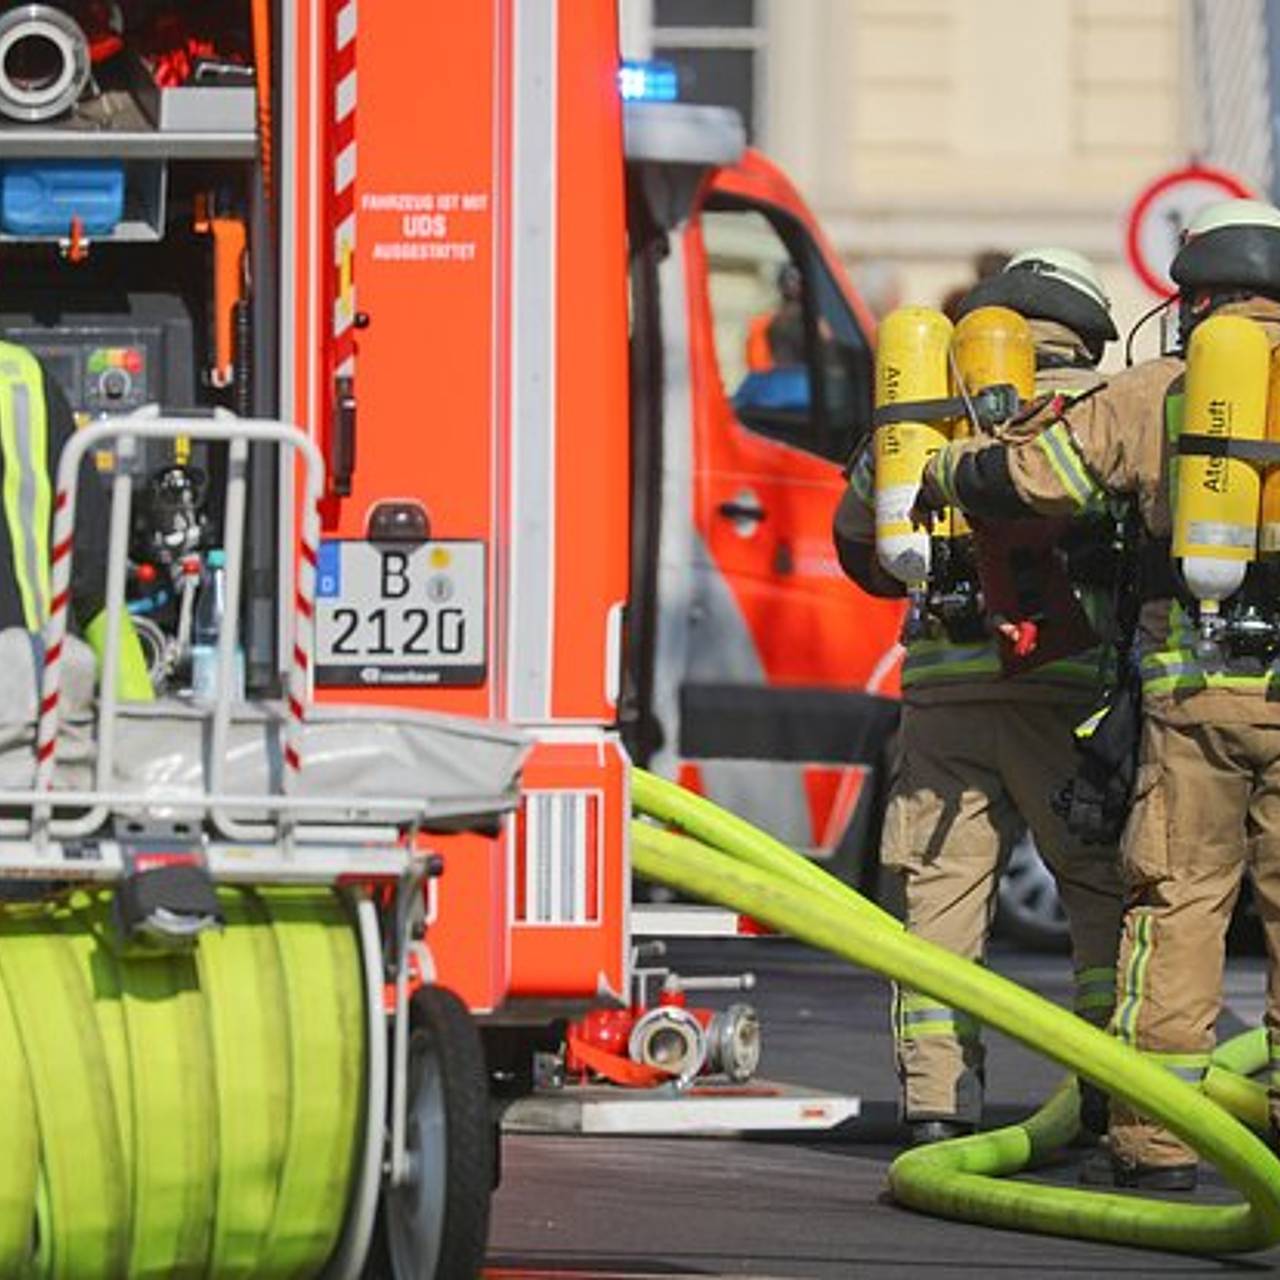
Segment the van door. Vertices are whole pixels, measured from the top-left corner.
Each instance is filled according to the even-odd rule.
[[[833,548],[830,523],[844,486],[840,465],[869,428],[872,384],[871,323],[791,186],[762,158],[749,153],[741,164],[716,176],[673,244],[672,260],[662,267],[666,402],[662,558],[654,699],[666,737],[655,762],[797,847],[822,856],[839,850],[865,790],[866,767],[878,762],[896,715],[896,662],[901,606],[863,596],[841,573]],[[687,449],[688,476],[678,500],[678,461],[670,453]],[[682,442],[679,420],[687,412],[690,432]]]

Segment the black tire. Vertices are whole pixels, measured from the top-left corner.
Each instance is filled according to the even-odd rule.
[[[1031,837],[1027,835],[1015,847],[999,880],[996,928],[998,933],[1036,951],[1065,954],[1071,949],[1069,924],[1052,874],[1042,860]]]
[[[464,1003],[448,989],[428,985],[417,991],[410,1002],[409,1083],[407,1144],[424,1178],[398,1189],[384,1188],[367,1276],[394,1280],[470,1280],[480,1274],[485,1259],[495,1162],[494,1138],[485,1058],[478,1030]],[[432,1146],[423,1129],[443,1130],[442,1151]],[[428,1254],[437,1225],[439,1242],[435,1266]]]

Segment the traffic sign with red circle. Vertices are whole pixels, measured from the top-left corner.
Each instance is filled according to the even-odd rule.
[[[1243,180],[1224,170],[1198,165],[1191,165],[1165,174],[1149,184],[1134,201],[1127,218],[1126,251],[1131,266],[1147,288],[1163,297],[1172,297],[1178,290],[1169,275],[1169,266],[1180,245],[1183,231],[1192,218],[1207,205],[1231,198],[1247,198],[1255,194]]]

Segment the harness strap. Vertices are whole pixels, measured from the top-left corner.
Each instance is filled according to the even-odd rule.
[[[1184,432],[1179,435],[1177,441],[1177,453],[1182,456],[1219,457],[1269,465],[1280,464],[1280,441],[1245,439]]]
[[[953,397],[901,402],[880,406],[873,411],[872,420],[876,427],[906,422],[929,422],[968,416],[971,407],[981,427],[991,427],[1015,417],[1022,405],[1015,387],[1008,384],[998,384],[983,389],[967,401],[962,397]]]

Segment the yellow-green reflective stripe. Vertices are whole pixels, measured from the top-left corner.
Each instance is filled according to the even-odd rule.
[[[0,344],[0,447],[4,460],[4,507],[13,553],[13,568],[27,628],[38,631],[47,617],[49,593],[49,556],[48,539],[51,508],[51,491],[47,463],[47,432],[42,376],[37,362],[25,352]]]
[[[941,1009],[950,1011],[950,1006],[945,1005],[926,995],[913,991],[904,990],[899,992],[899,1008],[904,1011],[920,1011]]]
[[[863,452],[849,474],[848,482],[850,486],[861,501],[868,503],[871,499],[873,491],[873,478],[871,472],[870,456]]]
[[[1142,991],[1151,949],[1151,916],[1144,914],[1135,914],[1134,942],[1129,962],[1124,975],[1124,996],[1116,1015],[1116,1025],[1119,1038],[1130,1044],[1134,1044],[1137,1017],[1142,1001]]]
[[[936,1035],[954,1035],[962,1039],[976,1038],[979,1024],[970,1016],[946,1007],[936,1007],[931,1009],[900,1010],[898,1020],[899,1036],[908,1039],[919,1036]]]
[[[1041,450],[1062,486],[1065,493],[1072,498],[1081,509],[1086,508],[1099,498],[1099,489],[1087,472],[1064,425],[1060,423],[1055,423],[1037,436],[1035,442]]]
[[[938,487],[950,504],[954,505],[957,501],[955,486],[956,452],[952,447],[946,447],[941,450],[937,456],[937,463],[935,471],[935,479]]]
[[[955,1021],[949,1021],[905,1026],[900,1029],[900,1039],[911,1040],[929,1037],[953,1037],[958,1040],[969,1040],[977,1038],[975,1026],[961,1024]]]
[[[1158,693],[1179,689],[1225,688],[1264,693],[1269,687],[1273,674],[1248,675],[1206,671],[1193,660],[1167,654],[1153,654],[1144,658],[1142,664],[1142,679],[1144,691]]]
[[[1081,968],[1075,971],[1074,978],[1077,986],[1092,985],[1103,983],[1109,983],[1114,984],[1117,972],[1115,966],[1097,966]]]
[[[924,660],[907,658],[907,668],[916,674],[931,672],[945,673],[950,672],[985,672],[998,673],[1000,668],[998,659],[994,658],[987,659],[983,658],[965,660],[941,658],[930,658]]]
[[[993,644],[987,641],[966,645],[955,644],[942,640],[921,640],[911,643],[908,652],[908,660],[920,665],[931,665],[981,660],[988,658],[996,659],[996,653]]]
[[[1098,991],[1090,993],[1078,993],[1074,999],[1073,1006],[1077,1011],[1089,1009],[1109,1009],[1113,1007],[1115,1000],[1114,991]]]
[[[1086,739],[1092,736],[1098,725],[1109,710],[1109,705],[1100,707],[1074,729],[1075,738]]]
[[[1000,662],[993,645],[988,642],[972,645],[956,645],[943,641],[923,640],[909,645],[900,682],[906,687],[920,680],[956,679],[975,676],[996,677],[1000,672]]]

